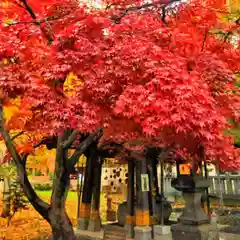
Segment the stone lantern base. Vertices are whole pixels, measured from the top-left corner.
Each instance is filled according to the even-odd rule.
[[[217,225],[205,224],[199,226],[189,225],[185,225],[181,223],[179,223],[171,226],[172,236],[173,239],[182,240],[219,240],[219,232],[217,229]]]

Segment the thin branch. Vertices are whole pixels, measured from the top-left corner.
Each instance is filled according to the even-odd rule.
[[[25,7],[15,1],[13,1],[13,3],[21,8],[24,8],[25,10]]]
[[[25,132],[23,131],[20,132],[12,137],[11,140],[12,141],[19,137],[20,136]]]
[[[28,4],[26,0],[20,0],[23,4],[25,8],[30,15],[35,21],[37,18],[33,10],[29,4]]]
[[[41,23],[37,21],[37,17],[33,10],[26,0],[20,0],[23,4],[26,10],[35,22],[34,24],[40,27],[41,30],[43,34],[50,44],[53,40],[52,36],[50,36],[50,34],[42,27]]]
[[[105,10],[109,10],[114,4],[107,4],[105,8]]]
[[[44,23],[48,21],[52,21],[60,19],[59,18],[52,16],[50,16],[42,19],[38,19],[31,21],[18,21],[10,23],[4,22],[5,21],[0,21],[1,24],[6,24],[8,26],[12,26],[24,24],[32,24],[39,25],[40,23]]]
[[[229,32],[225,33],[225,35],[223,41],[225,44],[229,38],[232,34],[232,32]]]
[[[167,2],[163,0],[160,0],[160,1],[152,3],[149,3],[143,4],[140,6],[136,6],[130,7],[124,10],[124,11],[121,15],[117,16],[112,16],[111,19],[116,23],[120,23],[121,19],[128,14],[128,12],[136,11],[152,7],[158,7],[162,5],[164,5],[161,7],[166,7],[171,4],[176,2],[180,2],[182,0],[170,0]]]
[[[166,7],[164,7],[166,6],[162,7],[162,14],[161,18],[162,22],[166,24]]]
[[[201,51],[201,53],[204,49],[207,38],[208,34],[208,30],[206,30],[203,41]]]

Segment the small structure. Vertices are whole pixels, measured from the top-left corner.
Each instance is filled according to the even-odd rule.
[[[129,238],[134,238],[138,240],[152,238],[154,233],[153,226],[160,223],[163,215],[166,222],[170,215],[172,210],[171,206],[159,192],[157,172],[157,166],[158,162],[155,155],[153,155],[143,153],[139,159],[127,159],[127,166],[123,161],[121,167],[111,167],[107,164],[107,168],[103,167],[104,159],[98,152],[97,150],[92,149],[87,155],[87,159],[84,182],[82,199],[79,212],[78,227],[80,230],[101,231],[101,222],[99,206],[100,196],[100,190],[101,186],[107,197],[108,206],[107,211],[107,220],[115,220],[115,213],[112,204],[114,203],[110,196],[114,192],[125,192],[127,198],[126,201],[118,206],[118,212],[117,217],[118,223],[118,227],[122,228]],[[125,188],[125,184],[127,187],[127,191],[123,190]],[[112,164],[114,161],[112,158]]]
[[[209,240],[207,239],[218,240],[219,238],[219,233],[217,229],[217,224],[210,224],[210,218],[203,210],[201,206],[201,198],[204,192],[210,185],[209,180],[206,179],[200,176],[193,176],[187,175],[189,176],[180,176],[172,181],[172,186],[178,190],[183,192],[183,196],[185,201],[185,208],[183,213],[179,219],[179,223],[171,226],[173,240]]]

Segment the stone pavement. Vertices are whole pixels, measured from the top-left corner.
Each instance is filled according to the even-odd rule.
[[[103,240],[103,231],[99,232],[95,232],[83,231],[76,230],[77,239],[80,240]],[[220,232],[220,239],[218,240],[240,240],[240,235],[228,233]],[[172,239],[171,235],[165,235],[167,236],[162,236],[159,240],[172,240]],[[129,240],[135,240],[133,239],[126,239]],[[159,239],[155,239],[157,240]]]
[[[220,240],[240,240],[240,235],[238,234],[239,235],[235,234],[227,233],[220,232]]]

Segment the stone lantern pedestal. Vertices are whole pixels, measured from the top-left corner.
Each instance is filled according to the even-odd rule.
[[[185,202],[185,208],[182,214],[179,219],[179,223],[171,226],[172,236],[173,240],[219,240],[219,233],[217,228],[217,224],[210,224],[210,220],[209,216],[205,213],[201,207],[201,197],[205,189],[211,185],[208,180],[200,176],[181,176],[172,181],[172,187],[180,191],[182,191]]]

